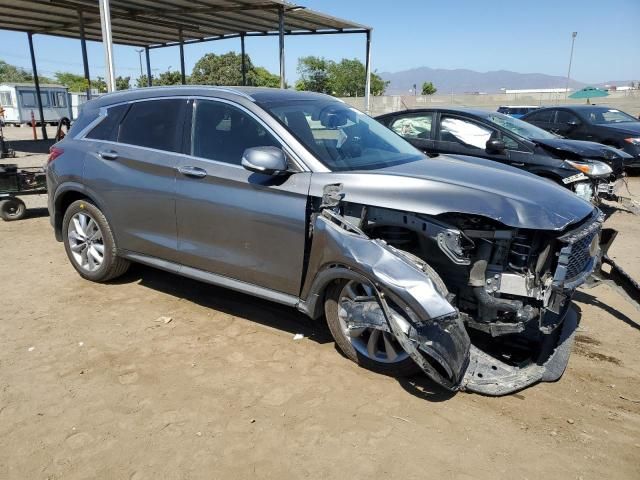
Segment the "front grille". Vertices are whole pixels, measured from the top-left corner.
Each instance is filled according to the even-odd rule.
[[[572,279],[583,272],[592,258],[590,251],[591,244],[594,238],[599,233],[596,231],[584,237],[571,245],[571,253],[569,254],[568,263],[566,269],[566,279]]]
[[[592,242],[597,239],[602,228],[603,216],[599,211],[588,222],[577,229],[566,234],[558,239],[564,245],[559,252],[558,263],[554,280],[556,283],[568,288],[575,287],[584,282],[593,269],[595,264],[597,254],[597,250],[592,248]]]

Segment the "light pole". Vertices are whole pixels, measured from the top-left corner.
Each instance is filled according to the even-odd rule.
[[[142,57],[142,53],[145,52],[145,49],[136,49],[136,51],[139,55],[140,76],[141,79],[143,76],[143,70]]]
[[[577,35],[578,32],[572,32],[572,41],[570,55],[568,70],[566,86],[565,91],[565,100],[567,97],[567,95],[569,87],[571,68],[572,63],[572,59],[574,48],[575,39]]]

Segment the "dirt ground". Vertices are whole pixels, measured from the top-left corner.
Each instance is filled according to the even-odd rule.
[[[472,394],[449,394],[421,377],[401,381],[364,371],[337,353],[325,326],[307,319],[295,310],[142,266],[134,266],[126,276],[111,284],[93,284],[81,279],[67,261],[62,245],[55,242],[42,198],[32,198],[31,218],[0,225],[0,479],[21,479],[362,478],[525,479],[640,479],[640,312],[607,286],[578,292],[575,302],[582,322],[567,372],[558,383],[538,385],[506,398],[490,398]],[[607,223],[622,231],[612,252],[636,278],[640,278],[640,219],[620,210]],[[630,190],[640,199],[640,176],[630,179]],[[41,155],[20,159],[22,165],[42,163]],[[297,332],[305,335],[303,340],[292,339]]]

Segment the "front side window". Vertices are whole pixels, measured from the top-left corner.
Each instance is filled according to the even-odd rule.
[[[555,135],[522,120],[499,114],[490,114],[485,118],[490,122],[499,126],[520,137],[527,139],[552,139],[557,138]]]
[[[444,114],[441,118],[440,137],[441,141],[457,143],[467,148],[478,149],[485,149],[488,140],[498,133],[493,129],[470,120]]]
[[[345,171],[377,169],[424,159],[424,155],[400,137],[374,119],[343,103],[330,98],[308,100],[262,102],[261,106],[277,119],[321,162],[332,171]]]
[[[405,138],[420,139],[429,139],[431,135],[433,116],[432,112],[402,117],[396,119],[391,123],[390,128],[396,133]]]
[[[240,166],[245,149],[254,147],[267,146],[281,147],[280,143],[252,116],[236,107],[222,102],[198,100],[194,107],[190,155]]]
[[[0,106],[6,107],[10,107],[13,106],[11,94],[10,92],[0,92]]]
[[[132,103],[120,125],[117,138],[117,142],[138,146],[173,152],[180,152],[182,144],[183,120],[183,111],[186,104],[186,99],[163,99],[159,100],[140,101]]]
[[[527,121],[547,123],[552,122],[553,117],[555,110],[545,110],[538,112],[534,113],[527,117]]]
[[[576,124],[580,123],[578,117],[573,114],[567,111],[559,110],[556,115],[555,123],[560,124],[564,124],[564,125],[572,123]]]

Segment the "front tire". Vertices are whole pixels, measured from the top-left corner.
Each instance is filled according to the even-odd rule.
[[[326,293],[325,308],[325,314],[328,326],[337,346],[344,354],[348,358],[359,365],[372,371],[386,375],[397,377],[411,376],[421,371],[418,366],[401,347],[393,335],[387,332],[371,328],[359,329],[355,331],[348,330],[340,312],[340,303],[346,298],[352,298],[356,296],[372,296],[373,294],[370,287],[360,282],[349,280],[339,280],[329,286]]]
[[[98,207],[86,200],[79,200],[72,203],[65,212],[62,229],[63,241],[68,258],[76,270],[83,278],[96,282],[105,282],[113,279],[125,273],[129,266],[129,262],[117,255],[116,243],[112,231],[106,218]]]

